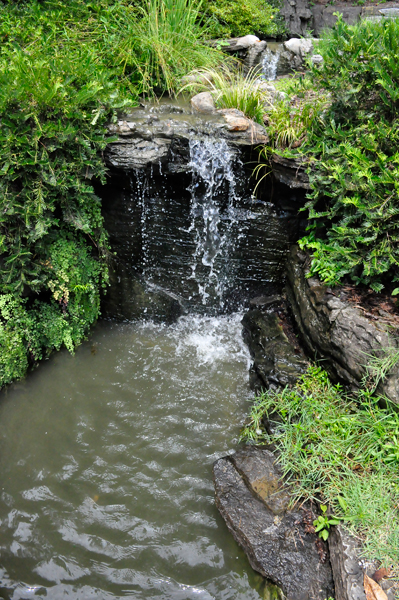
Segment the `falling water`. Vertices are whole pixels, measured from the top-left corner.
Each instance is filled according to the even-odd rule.
[[[276,292],[276,287],[281,286],[282,272],[288,246],[289,215],[278,213],[270,203],[254,199],[244,184],[250,179],[236,153],[224,140],[206,138],[192,140],[188,149],[190,159],[183,172],[173,173],[155,168],[153,172],[136,171],[132,173],[130,189],[118,196],[113,196],[106,218],[112,245],[125,269],[115,287],[108,294],[111,307],[106,314],[128,314],[124,318],[130,318],[127,308],[130,298],[128,282],[138,276],[142,278],[149,289],[176,299],[186,312],[206,314],[219,314],[239,309],[253,296]],[[117,294],[120,289],[124,293],[112,303],[113,294]]]
[[[204,141],[190,140],[190,161],[189,165],[193,175],[193,180],[190,187],[191,195],[191,222],[189,231],[193,233],[195,241],[195,249],[192,256],[192,278],[197,281],[199,292],[204,305],[208,304],[210,298],[217,299],[218,303],[222,306],[225,279],[226,275],[220,267],[220,263],[227,264],[232,227],[238,223],[234,213],[234,202],[237,198],[236,193],[236,180],[233,165],[237,166],[235,162],[235,153],[224,140],[217,141],[209,139]],[[227,204],[223,214],[220,200],[220,196],[227,183]],[[202,276],[199,276],[199,264],[206,268],[202,268]],[[215,262],[219,256],[219,268]]]
[[[278,63],[280,58],[280,54],[277,50],[273,51],[269,48],[267,48],[264,53],[263,57],[262,66],[262,71],[265,77],[268,81],[272,81],[276,79]]]
[[[120,598],[138,600],[260,600],[265,594],[263,579],[254,573],[216,510],[211,474],[213,460],[236,449],[240,428],[252,397],[248,380],[249,355],[241,337],[242,299],[267,292],[269,284],[280,286],[288,244],[289,216],[280,216],[270,203],[256,200],[242,190],[242,165],[224,140],[192,140],[188,173],[132,172],[129,186],[113,190],[106,217],[111,240],[123,268],[115,289],[122,290],[122,305],[130,301],[126,282],[141,276],[147,283],[183,300],[188,313],[169,326],[148,321],[120,324],[101,321],[73,357],[65,351],[55,354],[30,376],[2,393],[0,441],[0,597],[15,600],[42,599],[53,600],[114,600]],[[236,294],[237,304],[230,300]]]

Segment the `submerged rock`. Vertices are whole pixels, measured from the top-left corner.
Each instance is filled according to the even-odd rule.
[[[377,355],[390,347],[397,348],[398,341],[392,334],[392,328],[382,322],[368,319],[352,303],[342,300],[316,277],[308,278],[307,255],[294,246],[290,253],[287,264],[287,291],[294,317],[306,347],[311,354],[322,360],[327,370],[346,384],[356,388],[360,386],[363,378],[367,375],[367,363],[370,356]],[[393,402],[399,405],[399,365],[396,365],[380,384],[377,391],[386,396]]]
[[[316,544],[317,536],[309,531],[308,520],[316,517],[307,509],[287,509],[288,499],[288,491],[281,482],[281,474],[273,454],[265,449],[248,446],[229,457],[222,458],[215,462],[213,469],[216,498],[216,504],[234,538],[244,549],[251,565],[254,569],[280,587],[287,600],[323,600],[334,596],[334,592],[331,568],[327,559],[328,550],[326,544],[320,540],[322,551],[320,555]]]

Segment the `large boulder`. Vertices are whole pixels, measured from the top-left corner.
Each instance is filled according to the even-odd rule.
[[[295,246],[291,250],[287,263],[287,292],[293,314],[302,339],[311,355],[323,360],[323,364],[329,372],[349,386],[357,388],[367,374],[367,363],[370,356],[382,354],[390,347],[397,347],[397,336],[392,335],[392,328],[381,321],[367,318],[359,309],[322,283],[317,277],[308,277],[309,257]],[[399,405],[399,365],[396,365],[380,384],[378,391],[389,398],[394,403]]]
[[[213,470],[216,496],[216,504],[234,538],[243,548],[253,568],[282,589],[287,600],[324,600],[334,596],[334,591],[331,568],[328,559],[328,549],[326,544],[319,539],[309,526],[315,517],[309,507],[288,509],[289,491],[281,481],[281,473],[274,456],[269,450],[248,446],[233,455],[222,458],[215,462]]]

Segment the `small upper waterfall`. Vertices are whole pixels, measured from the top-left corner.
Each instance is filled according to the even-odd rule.
[[[279,50],[273,51],[268,47],[263,54],[262,67],[262,71],[264,76],[268,81],[272,81],[276,79],[277,74],[277,70],[280,57]]]

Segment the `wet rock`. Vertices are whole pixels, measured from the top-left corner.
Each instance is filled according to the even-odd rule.
[[[215,106],[213,98],[210,92],[202,92],[191,98],[191,104],[194,110],[201,113],[212,113],[216,111]]]
[[[316,535],[308,532],[304,519],[304,510],[286,510],[277,515],[260,499],[259,490],[268,490],[266,481],[269,477],[269,492],[279,483],[280,473],[269,451],[248,446],[231,457],[222,458],[215,462],[213,470],[216,498],[216,505],[235,539],[243,548],[253,568],[282,589],[287,600],[324,600],[334,595],[331,567],[328,561],[322,563],[316,547]],[[269,504],[272,494],[267,492],[263,494]],[[251,485],[256,486],[250,489],[246,484],[245,479]]]
[[[244,451],[240,451],[230,456],[237,471],[241,474],[247,486],[266,506],[275,516],[284,513],[288,508],[290,497],[290,493],[289,489],[282,481],[282,474],[276,462],[273,453],[268,450],[260,449],[249,445]]]
[[[257,388],[284,387],[292,384],[306,371],[307,362],[303,353],[299,346],[294,346],[286,336],[276,314],[264,312],[258,308],[248,311],[243,317],[243,337],[248,346],[254,362],[253,369],[258,379],[253,379],[253,385]]]
[[[150,319],[156,322],[174,323],[184,312],[184,308],[178,298],[165,290],[154,287],[150,287],[140,280],[139,276],[130,269],[120,263],[116,263],[110,269],[110,287],[102,302],[102,316],[120,321],[128,321],[146,319]]]
[[[291,188],[295,188],[310,189],[309,179],[306,170],[306,163],[300,159],[286,158],[274,154],[271,159],[273,170],[273,175],[278,181],[287,185]]]
[[[123,169],[142,169],[149,165],[163,163],[168,159],[171,140],[163,138],[155,138],[148,140],[141,138],[127,140],[122,138],[116,143],[109,144],[107,148],[106,160],[109,165]]]
[[[259,41],[250,46],[247,51],[246,55],[243,62],[244,70],[246,73],[250,70],[258,67],[262,61],[262,54],[267,47],[267,41]]]
[[[311,354],[322,360],[327,370],[346,384],[355,388],[359,387],[363,378],[367,373],[365,366],[370,355],[378,354],[383,349],[392,346],[396,347],[397,341],[392,334],[392,329],[382,322],[368,320],[353,304],[342,300],[316,277],[307,278],[307,255],[294,246],[291,250],[287,263],[287,293],[296,323],[306,347]],[[395,404],[399,404],[399,367],[398,364],[379,386],[378,391],[392,400]]]
[[[229,109],[224,109],[218,110],[218,114],[222,115],[227,124],[228,131],[246,131],[250,127],[251,123],[249,119],[245,117],[244,113],[237,109],[231,108]]]
[[[330,555],[330,560],[333,573],[335,588],[335,600],[366,600],[366,596],[364,591],[363,580],[364,573],[358,556],[360,548],[359,542],[351,535],[340,526],[332,527],[328,540]]]
[[[197,95],[194,104],[209,112],[193,111],[189,104],[178,107],[171,105],[153,105],[136,109],[115,125],[109,125],[109,132],[119,138],[107,145],[104,158],[109,166],[125,170],[146,168],[156,164],[161,164],[171,172],[183,172],[189,168],[189,145],[191,139],[217,137],[227,140],[232,147],[254,147],[261,143],[267,143],[269,139],[265,128],[245,117],[242,112],[231,109],[214,112],[209,91]]]

